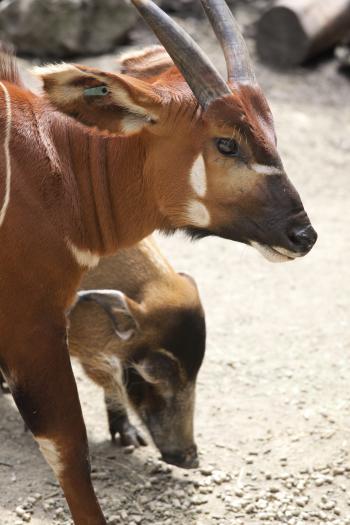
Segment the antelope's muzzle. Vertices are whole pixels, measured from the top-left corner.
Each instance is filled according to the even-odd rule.
[[[292,251],[302,256],[307,254],[311,250],[315,243],[317,239],[317,234],[311,224],[306,225],[302,225],[294,224],[289,228],[288,235],[289,241],[291,245]]]

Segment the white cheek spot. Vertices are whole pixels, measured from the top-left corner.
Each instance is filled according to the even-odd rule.
[[[131,116],[129,117],[125,117],[121,122],[121,132],[127,135],[136,133],[140,131],[144,127],[144,123],[145,122],[140,119]]]
[[[190,181],[192,188],[198,197],[204,197],[207,191],[207,183],[206,170],[204,160],[202,155],[199,155],[193,165],[192,169],[190,173]]]
[[[61,475],[64,469],[63,463],[61,459],[61,455],[57,446],[54,441],[46,438],[36,438],[40,450],[45,459],[49,465],[58,479]]]
[[[151,117],[138,115],[131,115],[124,117],[121,121],[121,131],[127,135],[137,133],[141,131],[145,127],[155,121]]]
[[[192,225],[200,227],[208,227],[210,223],[210,215],[208,210],[206,206],[202,203],[195,200],[191,200],[187,206],[186,217],[187,221]]]
[[[11,174],[11,165],[10,152],[9,148],[11,131],[12,119],[11,102],[9,94],[7,89],[4,84],[0,81],[0,85],[3,91],[5,100],[6,114],[6,123],[4,145],[5,163],[5,167],[6,179],[4,200],[2,206],[0,210],[0,228],[4,220],[8,207],[10,200]]]
[[[77,247],[68,239],[66,239],[67,245],[78,264],[83,267],[92,268],[96,267],[99,262],[100,258],[97,254],[93,254],[90,250],[86,249],[81,249]]]
[[[256,172],[263,175],[280,175],[283,173],[281,169],[276,167],[277,166],[271,166],[259,164],[253,164],[252,166],[251,164],[251,169]]]

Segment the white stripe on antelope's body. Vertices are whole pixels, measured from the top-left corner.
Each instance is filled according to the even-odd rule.
[[[10,96],[8,91],[4,83],[0,81],[0,86],[3,92],[5,104],[5,114],[4,143],[3,142],[5,165],[4,192],[3,201],[0,210],[0,228],[4,220],[9,204],[10,200],[11,180],[11,168],[10,147],[10,143],[12,120],[12,113]]]

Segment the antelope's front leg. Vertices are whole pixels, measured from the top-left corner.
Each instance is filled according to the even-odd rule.
[[[75,381],[72,370],[66,343],[66,326],[54,326],[50,324],[33,330],[21,340],[18,337],[2,364],[5,376],[20,412],[26,424],[33,434],[45,458],[53,470],[62,487],[73,517],[75,525],[105,525],[106,523],[94,492],[91,480],[87,438]]]

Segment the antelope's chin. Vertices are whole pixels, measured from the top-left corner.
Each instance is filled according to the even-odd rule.
[[[277,263],[286,262],[291,261],[301,256],[301,255],[290,251],[281,247],[274,247],[263,244],[254,241],[250,241],[250,245],[254,248],[266,259],[270,262]]]

